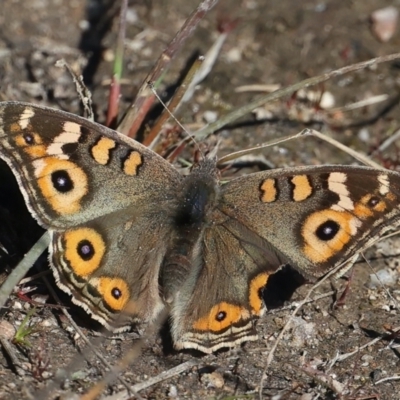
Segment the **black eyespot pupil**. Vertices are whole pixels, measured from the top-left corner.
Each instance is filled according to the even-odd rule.
[[[223,321],[226,317],[227,315],[225,311],[220,311],[216,316],[216,320],[219,322]]]
[[[34,139],[33,135],[29,133],[25,133],[23,136],[24,139],[26,144],[29,145],[35,144],[34,143]]]
[[[339,231],[340,230],[340,226],[337,222],[332,220],[328,220],[319,226],[316,231],[316,235],[320,240],[327,241],[333,239]]]
[[[380,201],[379,198],[375,197],[371,197],[368,202],[368,205],[371,207],[375,207],[379,202]]]
[[[71,191],[74,187],[73,182],[66,170],[59,170],[57,171],[56,171],[51,174],[51,178],[54,188],[58,191],[64,193]]]
[[[111,290],[111,294],[114,298],[118,300],[122,295],[122,293],[120,289],[115,287]]]
[[[93,257],[95,253],[94,248],[91,242],[85,239],[79,242],[77,247],[77,251],[80,257],[85,261],[89,261]]]

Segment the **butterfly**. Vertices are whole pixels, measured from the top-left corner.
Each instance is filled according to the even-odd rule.
[[[110,329],[122,329],[133,323],[153,323],[164,308],[168,310],[173,341],[176,349],[196,349],[208,353],[257,338],[256,323],[265,310],[262,294],[269,277],[288,263],[309,280],[317,279],[366,248],[383,233],[400,224],[400,174],[392,171],[356,166],[314,166],[276,169],[237,177],[226,183],[221,182],[215,159],[210,157],[202,159],[185,178],[176,168],[150,149],[117,132],[83,118],[61,111],[18,102],[2,102],[0,106],[0,155],[9,165],[16,177],[30,212],[51,235],[50,263],[59,287],[66,292],[95,319]]]

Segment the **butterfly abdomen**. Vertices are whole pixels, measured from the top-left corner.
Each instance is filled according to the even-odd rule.
[[[160,285],[163,290],[163,294],[166,301],[170,302],[190,274],[197,260],[201,255],[200,243],[206,226],[212,223],[212,214],[215,207],[218,196],[219,188],[216,177],[217,173],[212,171],[216,169],[214,160],[203,160],[192,172],[186,179],[182,181],[182,185],[179,191],[181,195],[181,200],[174,216],[175,235],[173,239],[170,249],[165,258],[161,269],[162,273],[160,277]]]

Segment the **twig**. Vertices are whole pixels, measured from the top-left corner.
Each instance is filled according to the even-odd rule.
[[[5,338],[1,336],[0,337],[0,342],[3,347],[3,348],[8,355],[15,370],[18,376],[24,376],[25,374],[23,369],[15,353],[14,349],[11,345],[9,341]]]
[[[310,289],[305,297],[299,304],[292,313],[284,327],[283,327],[269,353],[268,353],[266,365],[261,376],[259,391],[259,396],[260,400],[262,400],[262,394],[264,378],[267,371],[273,359],[275,351],[277,347],[282,339],[284,334],[289,328],[293,319],[298,312],[308,300],[315,289],[316,289],[324,282],[339,271],[343,269],[344,265],[348,264],[353,264],[358,257],[358,253],[352,257],[332,270],[320,280],[315,284]]]
[[[119,29],[117,43],[116,53],[114,63],[114,67],[113,74],[110,86],[107,115],[106,122],[106,126],[111,127],[115,127],[118,115],[118,110],[120,93],[121,85],[122,69],[124,52],[124,47],[126,28],[126,16],[128,5],[128,0],[122,0],[119,21]]]
[[[321,133],[315,130],[311,129],[309,134],[327,142],[328,143],[336,147],[354,158],[364,164],[372,167],[378,169],[385,169],[381,165],[375,162],[369,158],[345,145],[328,136]]]
[[[134,385],[131,388],[132,391],[138,392],[165,380],[169,379],[199,364],[200,360],[189,360],[179,365],[161,373],[160,374],[145,381]],[[105,398],[103,400],[127,400],[130,398],[127,391],[123,391],[119,393]]]
[[[342,384],[331,376],[315,369],[310,366],[304,366],[298,369],[315,380],[323,386],[328,388],[332,390],[336,395],[341,396],[343,393],[344,389]]]
[[[324,134],[313,129],[306,128],[300,132],[294,135],[287,136],[280,139],[270,141],[253,147],[248,149],[242,150],[237,151],[229,154],[223,157],[218,161],[218,165],[222,164],[247,154],[252,153],[261,149],[265,148],[286,142],[292,140],[309,136],[312,136],[324,141],[343,151],[362,163],[378,169],[384,169],[381,165],[375,162],[368,157],[354,150],[332,138]],[[195,138],[197,135],[195,132]]]
[[[393,376],[384,378],[375,382],[375,386],[376,385],[389,381],[398,380],[400,380],[400,375],[395,375]]]
[[[65,317],[68,319],[69,323],[76,331],[87,346],[86,350],[81,354],[77,354],[72,362],[68,366],[69,372],[78,368],[79,364],[82,360],[82,357],[86,358],[90,350],[101,361],[104,366],[110,370],[112,370],[112,366],[99,351],[95,343],[100,341],[98,340],[93,343],[91,342],[75,322],[65,307],[60,307]],[[58,374],[53,380],[47,387],[36,394],[36,399],[47,399],[52,390],[60,383],[64,380],[68,378],[67,374],[67,370],[65,374]],[[61,305],[62,303],[53,288],[48,281],[46,277],[43,277],[46,286],[52,296],[55,300],[57,304]],[[121,383],[128,387],[130,386],[121,376],[120,379]]]
[[[217,121],[205,127],[194,133],[197,139],[204,140],[206,137],[230,123],[242,117],[251,112],[256,108],[261,106],[264,104],[292,94],[300,89],[315,85],[336,77],[370,67],[378,64],[395,60],[400,58],[400,52],[375,58],[338,69],[315,77],[309,78],[295,84],[258,98],[244,106],[239,108],[228,114],[220,117]]]
[[[334,114],[340,112],[345,112],[353,110],[364,107],[381,102],[385,101],[389,98],[389,94],[383,94],[379,95],[373,96],[372,97],[356,102],[340,107],[332,108],[325,111],[330,114]]]
[[[254,147],[246,149],[233,152],[225,156],[221,157],[218,161],[218,165],[220,165],[236,159],[243,156],[265,148],[273,146],[302,137],[306,136],[311,135],[311,130],[307,128],[294,135],[286,136],[282,138],[274,140],[254,146]],[[198,136],[195,134],[196,138]]]
[[[254,92],[269,92],[267,93],[273,92],[280,89],[281,88],[281,84],[251,84],[249,85],[243,85],[238,87],[233,90],[237,93]]]
[[[377,152],[382,152],[384,151],[396,141],[400,138],[400,129],[399,129],[395,131],[390,137],[383,141],[379,147],[376,151]]]
[[[148,82],[154,82],[156,89],[160,79],[173,58],[177,55],[178,51],[182,48],[183,44],[209,10],[214,7],[218,0],[203,0],[194,12],[188,18],[185,23],[176,35],[165,51],[161,55],[157,61],[156,65],[152,72],[146,77],[137,95],[135,100],[129,109],[118,127],[118,131],[125,134],[130,134],[127,136],[134,137],[155,97],[148,88]]]
[[[187,90],[182,99],[182,102],[188,102],[192,97],[194,93],[196,85],[197,85],[209,74],[213,67],[217,59],[223,45],[230,31],[224,31],[218,36],[216,40],[207,52],[204,57],[204,61],[201,65],[196,72],[187,89]]]
[[[192,80],[194,75],[201,65],[203,61],[203,57],[200,57],[195,60],[188,73],[168,104],[167,109],[165,109],[143,142],[144,145],[152,149],[153,149],[157,141],[160,132],[164,124],[166,124],[171,117],[175,113],[177,108],[181,102],[182,98],[185,94],[186,89],[190,84]],[[157,93],[155,91],[154,95],[157,97]]]
[[[83,75],[77,75],[66,61],[65,59],[60,59],[54,64],[58,67],[64,67],[67,69],[71,76],[76,88],[76,90],[84,108],[86,114],[86,118],[90,120],[90,121],[94,121],[94,114],[92,108],[92,97],[91,93],[83,81]]]
[[[382,335],[379,337],[375,338],[367,343],[361,346],[359,346],[356,350],[341,355],[337,355],[330,363],[328,369],[331,369],[335,363],[340,362],[356,354],[365,348],[371,346],[376,343],[384,339],[387,335],[385,334],[386,335]],[[396,331],[400,328],[395,328],[394,331]]]

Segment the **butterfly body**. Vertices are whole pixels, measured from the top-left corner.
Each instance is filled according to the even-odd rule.
[[[71,114],[23,103],[0,103],[0,156],[6,160],[15,174],[31,213],[51,234],[50,259],[58,284],[96,319],[109,328],[125,327],[132,322],[147,323],[154,321],[165,306],[169,309],[172,336],[176,349],[195,348],[207,353],[256,338],[255,323],[264,311],[262,291],[272,273],[289,263],[308,279],[315,280],[369,246],[372,241],[389,229],[400,224],[400,177],[398,173],[364,167],[332,166],[286,168],[252,174],[221,183],[215,160],[205,159],[185,178],[166,161],[139,143],[111,130]]]

